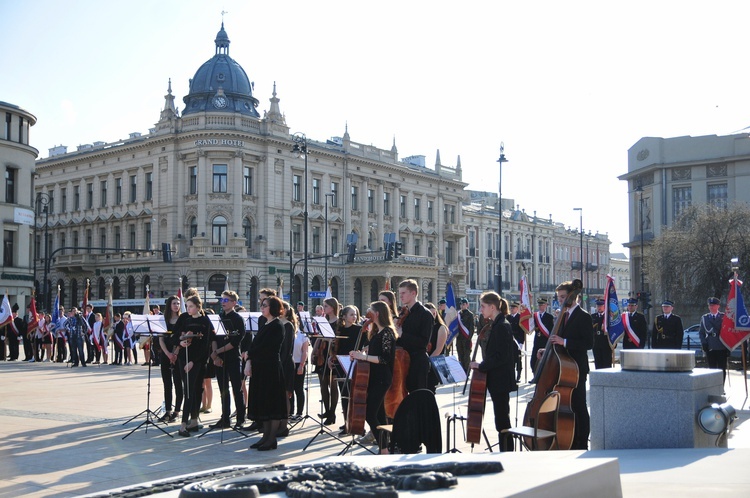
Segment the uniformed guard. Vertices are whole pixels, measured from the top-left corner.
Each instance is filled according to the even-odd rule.
[[[701,341],[702,348],[706,356],[709,368],[721,369],[723,373],[723,380],[726,380],[727,359],[729,355],[729,351],[720,338],[720,334],[724,313],[720,312],[720,300],[714,296],[708,299],[709,313],[703,315],[700,322],[699,336]]]
[[[514,301],[510,306],[510,313],[507,319],[511,326],[512,334],[518,346],[518,351],[515,360],[515,365],[517,374],[516,378],[516,382],[520,381],[523,364],[522,352],[524,345],[526,335],[520,324],[520,315],[519,311],[520,303]]]
[[[591,315],[594,330],[593,353],[595,365],[595,369],[611,368],[612,364],[612,350],[607,332],[604,329],[604,320],[606,319],[605,304],[605,299],[596,299],[597,312]]]
[[[460,304],[459,319],[469,333],[468,338],[461,333],[456,337],[457,349],[459,361],[463,368],[468,374],[469,364],[471,360],[472,339],[475,329],[475,320],[474,315],[469,309],[469,301],[465,298],[460,298]]]
[[[554,317],[546,311],[548,303],[547,298],[539,298],[537,302],[538,306],[538,311],[534,313],[534,341],[530,361],[531,370],[534,371],[537,360],[537,350],[545,348],[550,334],[554,326]]]
[[[681,349],[684,331],[681,319],[678,315],[672,313],[674,304],[671,300],[666,300],[661,303],[663,314],[656,316],[654,322],[654,326],[652,332],[652,349]]]
[[[637,297],[628,299],[627,312],[623,314],[623,323],[625,330],[623,341],[623,349],[644,349],[647,341],[647,322],[645,316],[637,311],[638,301]]]

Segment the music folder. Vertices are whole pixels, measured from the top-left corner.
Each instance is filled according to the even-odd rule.
[[[460,382],[465,382],[467,378],[466,372],[465,372],[456,357],[439,355],[440,356],[430,357],[429,358],[440,380],[441,384],[445,385]]]

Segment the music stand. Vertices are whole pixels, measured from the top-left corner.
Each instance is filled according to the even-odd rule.
[[[152,346],[154,343],[154,338],[168,333],[166,323],[163,315],[136,315],[132,314],[131,319],[132,329],[134,334],[145,334],[150,336]],[[159,426],[152,418],[157,419],[157,414],[150,409],[151,377],[151,369],[152,361],[148,365],[147,398],[147,405],[146,409],[125,422],[124,425],[144,414],[146,415],[145,420],[122,438],[123,440],[129,436],[142,426],[146,426],[145,432],[147,433],[148,426],[152,425],[165,434],[172,438],[173,436]]]
[[[330,340],[324,365],[324,373],[327,366],[332,350],[333,342],[336,336],[330,324],[325,317],[313,316],[310,324],[314,330],[318,332],[318,337],[322,340]],[[305,446],[302,451],[305,451],[309,445],[313,443],[318,436],[323,435],[328,435],[345,445],[347,444],[325,426],[323,420],[319,420],[319,430]],[[323,407],[322,399],[320,400],[321,408]]]
[[[305,358],[305,391],[306,395],[305,412],[304,416],[294,421],[289,427],[290,430],[295,428],[297,425],[301,423],[303,428],[306,420],[311,418],[315,423],[322,424],[322,422],[309,414],[310,398],[310,390],[309,385],[311,372],[308,370],[309,358]],[[316,335],[312,318],[309,311],[303,311],[299,313],[301,330],[303,331],[308,338],[307,340],[321,338],[322,336],[318,334]],[[322,398],[320,402],[322,403]]]
[[[207,315],[208,316],[213,325],[216,336],[227,336],[226,328],[222,320],[220,315],[214,314]],[[224,386],[228,386],[227,381],[227,370],[226,366],[221,366]],[[247,434],[236,428],[230,425],[229,429],[236,432],[244,437],[249,437]],[[200,438],[219,428],[217,427],[208,427],[210,428],[197,437]],[[224,427],[222,425],[221,430],[221,437],[220,442],[223,444]],[[222,415],[219,417],[221,422],[223,415],[223,405],[222,408]]]
[[[335,357],[345,372],[348,372],[347,376],[350,381],[353,377],[354,371],[357,361],[355,360],[351,360],[348,355],[338,355]],[[350,434],[351,438],[350,443],[349,441],[337,456],[342,456],[352,449],[354,445],[359,446],[372,454],[378,454],[355,439],[359,435]],[[351,404],[351,399],[349,401]]]

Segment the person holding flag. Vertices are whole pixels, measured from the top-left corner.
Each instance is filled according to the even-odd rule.
[[[722,341],[720,336],[725,314],[719,311],[720,305],[720,300],[715,297],[710,297],[707,302],[709,311],[701,317],[699,333],[702,348],[706,356],[708,368],[717,369],[721,369],[723,374],[723,383],[726,379],[727,361],[730,351]]]
[[[554,326],[554,317],[547,311],[548,300],[544,298],[537,299],[538,311],[533,314],[534,322],[534,340],[530,360],[530,366],[533,373],[537,360],[537,352],[545,347],[551,331]]]
[[[13,324],[13,312],[6,293],[2,301],[2,305],[0,307],[0,327],[4,327],[4,335],[6,336],[8,343],[8,361],[14,361],[18,359],[18,337],[16,334]]]
[[[637,311],[638,302],[638,298],[628,298],[627,312],[622,315],[625,332],[623,340],[623,349],[644,349],[647,341],[647,330],[648,326],[645,316]]]
[[[36,311],[35,299],[32,293],[31,303],[27,307],[27,313],[25,320],[27,331],[27,335],[31,349],[32,357],[37,361],[41,361],[40,353],[41,345],[41,333],[39,333],[39,316]]]
[[[456,339],[457,345],[457,349],[459,361],[465,372],[468,374],[471,357],[472,339],[475,329],[475,319],[474,315],[469,309],[469,301],[465,298],[461,298],[460,303],[460,310],[458,314],[460,322],[459,326],[461,332]]]
[[[612,349],[610,345],[609,338],[606,329],[605,321],[607,320],[607,315],[605,308],[606,301],[603,299],[596,299],[596,312],[591,315],[594,332],[593,355],[594,357],[595,369],[611,368],[612,364]]]

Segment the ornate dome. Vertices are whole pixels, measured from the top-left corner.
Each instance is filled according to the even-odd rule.
[[[205,111],[236,113],[259,117],[256,108],[259,102],[252,94],[253,86],[243,68],[228,55],[230,41],[222,23],[221,28],[215,39],[216,51],[215,55],[201,66],[190,81],[189,85],[190,89],[188,95],[183,98],[185,105],[182,116]]]

